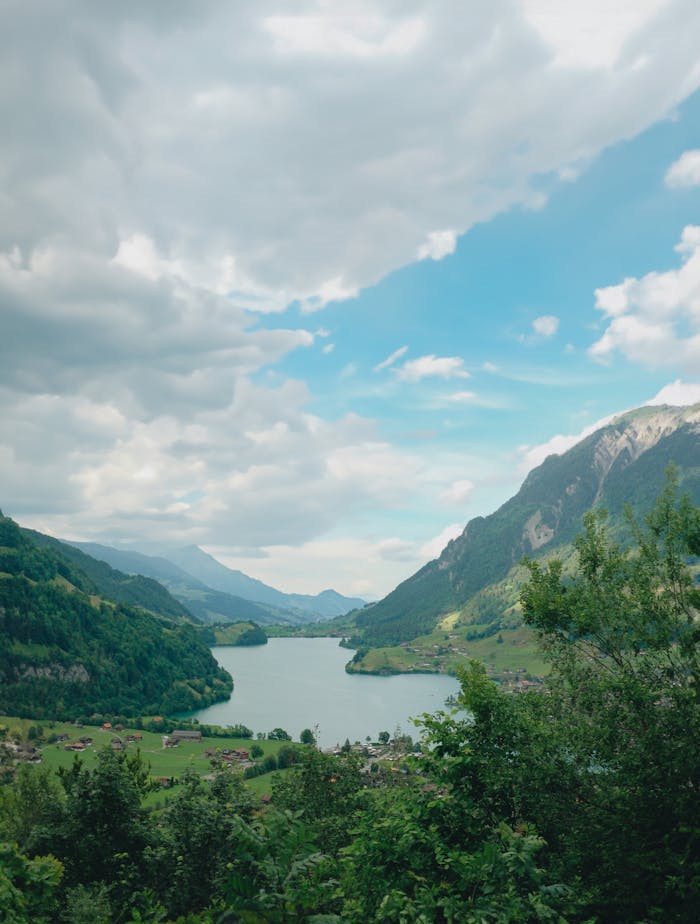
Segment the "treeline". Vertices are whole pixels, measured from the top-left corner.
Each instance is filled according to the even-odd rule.
[[[395,924],[530,924],[535,922],[621,924],[695,923],[700,902],[700,703],[699,696],[700,594],[688,565],[700,554],[700,511],[677,497],[671,484],[642,528],[634,525],[635,548],[622,548],[609,537],[603,516],[588,516],[584,535],[577,540],[578,573],[566,579],[559,564],[532,564],[522,603],[526,621],[537,632],[551,663],[551,675],[542,693],[502,694],[476,663],[462,673],[458,709],[422,719],[422,756],[366,773],[357,754],[326,755],[309,746],[298,751],[299,761],[273,784],[270,805],[254,804],[237,774],[222,772],[208,785],[192,775],[161,811],[148,814],[142,806],[149,775],[139,760],[104,752],[93,771],[78,763],[55,779],[40,769],[24,768],[0,796],[0,833],[11,845],[0,850],[0,893],[15,922],[134,922],[313,924],[388,922]]]

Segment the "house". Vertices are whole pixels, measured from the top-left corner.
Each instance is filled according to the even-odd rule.
[[[120,737],[114,737],[111,742],[112,749],[115,751],[124,751],[124,743]]]
[[[177,747],[179,743],[178,739],[168,735],[164,735],[162,738],[162,747],[167,748]]]
[[[181,740],[202,741],[202,732],[197,730],[173,730],[171,733],[171,737],[177,740]]]
[[[139,733],[130,734],[125,736],[125,741],[129,743],[137,742],[143,740],[143,736]]]

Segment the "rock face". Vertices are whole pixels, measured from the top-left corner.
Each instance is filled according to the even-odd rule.
[[[662,488],[668,463],[673,462],[679,467],[682,489],[700,504],[700,403],[691,407],[646,407],[623,414],[561,455],[550,456],[527,476],[518,493],[490,516],[472,519],[460,536],[450,542],[436,561],[430,562],[381,601],[366,608],[356,619],[365,643],[371,645],[396,644],[431,630],[442,615],[465,606],[476,593],[502,579],[527,555],[534,557],[570,543],[580,530],[583,513],[597,506],[608,508],[612,526],[620,520],[625,503],[641,514],[649,509]]]

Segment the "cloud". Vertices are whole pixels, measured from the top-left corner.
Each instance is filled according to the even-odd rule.
[[[386,359],[373,367],[373,372],[379,372],[395,363],[399,359],[408,351],[408,346],[402,346],[389,355]]]
[[[328,343],[323,346],[322,351],[323,354],[329,354],[333,351],[335,347],[335,343]]]
[[[437,535],[420,547],[420,558],[424,561],[428,561],[437,559],[449,542],[462,534],[464,527],[462,524],[454,523],[446,527]]]
[[[545,338],[549,338],[555,335],[559,327],[559,318],[552,315],[544,315],[533,320],[532,325],[534,331],[537,335]]]
[[[461,479],[454,482],[446,489],[440,493],[440,499],[444,504],[458,506],[465,504],[472,496],[474,489],[474,483],[467,479]]]
[[[685,152],[669,167],[665,176],[665,183],[670,188],[685,188],[700,185],[700,149],[694,149]]]
[[[700,382],[685,382],[677,379],[662,388],[653,398],[644,403],[649,406],[661,405],[678,406],[687,406],[700,402]]]
[[[651,367],[676,364],[693,373],[700,371],[700,227],[690,225],[685,227],[676,250],[681,256],[681,266],[677,269],[660,272],[651,272],[639,279],[629,277],[618,285],[597,289],[595,293],[596,305],[608,323],[603,335],[590,347],[589,352],[594,359],[606,362],[619,352],[630,360]]]
[[[77,19],[68,0],[37,17],[31,5],[15,2],[5,11],[1,52],[9,70],[22,75],[33,61],[32,78],[7,84],[6,105],[24,114],[0,142],[5,171],[1,249],[17,244],[25,253],[54,238],[70,239],[93,253],[142,263],[150,273],[176,267],[190,282],[218,292],[225,284],[254,310],[279,310],[296,299],[307,312],[352,295],[420,254],[435,258],[450,253],[459,234],[509,208],[534,202],[533,178],[591,160],[601,149],[638,133],[669,112],[700,84],[694,41],[700,12],[692,2],[659,9],[658,3],[572,4],[563,18],[556,3],[532,0],[519,4],[497,0],[464,19],[458,0],[437,5],[418,0],[398,8],[393,0],[366,0],[358,15],[315,0],[287,3],[283,14],[214,0],[193,10],[185,4],[152,9],[131,4],[93,6]],[[152,242],[152,253],[138,253],[139,243]],[[43,143],[50,129],[51,152]]]
[[[457,243],[457,236],[454,231],[448,230],[434,231],[428,234],[426,241],[419,246],[417,253],[418,260],[430,259],[438,261],[455,252]]]
[[[414,383],[428,377],[436,377],[444,379],[460,378],[465,379],[470,377],[469,373],[464,369],[464,360],[459,357],[440,357],[430,354],[408,361],[395,370],[398,380]]]

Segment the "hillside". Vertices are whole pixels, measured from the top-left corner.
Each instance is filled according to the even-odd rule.
[[[22,533],[42,547],[54,550],[58,554],[74,563],[81,572],[89,578],[94,586],[95,592],[115,602],[141,607],[156,615],[177,620],[198,621],[193,611],[182,604],[160,583],[152,577],[147,577],[140,574],[127,574],[112,567],[106,562],[93,557],[75,546],[58,540],[38,532],[24,528]]]
[[[89,542],[71,542],[72,546],[100,560],[133,576],[146,576],[157,581],[168,589],[169,593],[200,621],[206,623],[234,622],[250,620],[263,625],[286,624],[296,625],[307,621],[300,613],[285,611],[211,588],[172,562],[160,556],[153,556],[130,550],[124,550]]]
[[[563,454],[551,456],[529,474],[517,494],[490,516],[472,519],[459,537],[449,543],[438,559],[427,564],[382,600],[357,613],[355,644],[363,648],[397,645],[432,633],[441,622],[452,629],[461,623],[472,624],[471,636],[480,634],[476,626],[488,626],[486,634],[495,634],[518,600],[519,564],[524,556],[537,557],[554,553],[566,557],[571,542],[581,528],[582,514],[596,506],[608,509],[613,531],[622,529],[624,504],[629,504],[638,515],[647,511],[662,488],[669,461],[678,465],[681,487],[696,503],[700,501],[700,404],[689,408],[645,407],[622,415]]]
[[[10,519],[0,515],[0,712],[44,718],[68,718],[98,712],[112,714],[172,713],[197,708],[228,697],[232,687],[230,675],[221,670],[193,626],[156,617],[139,608],[110,600],[97,593],[93,580],[52,545],[42,546]]]
[[[324,618],[333,618],[365,604],[360,598],[348,598],[332,590],[326,590],[317,595],[286,594],[238,571],[227,568],[207,553],[195,546],[167,551],[167,557],[147,555],[133,550],[124,550],[89,542],[75,542],[71,544],[92,556],[132,575],[141,574],[155,579],[167,587],[171,594],[201,620],[209,623],[250,620],[262,625],[284,625],[299,626]]]
[[[224,566],[213,557],[195,545],[183,548],[170,550],[166,554],[168,559],[211,588],[256,602],[263,603],[285,610],[299,611],[308,615],[306,620],[343,615],[351,610],[365,605],[365,601],[359,598],[346,597],[332,590],[326,590],[317,595],[287,594],[245,574],[241,571]]]

